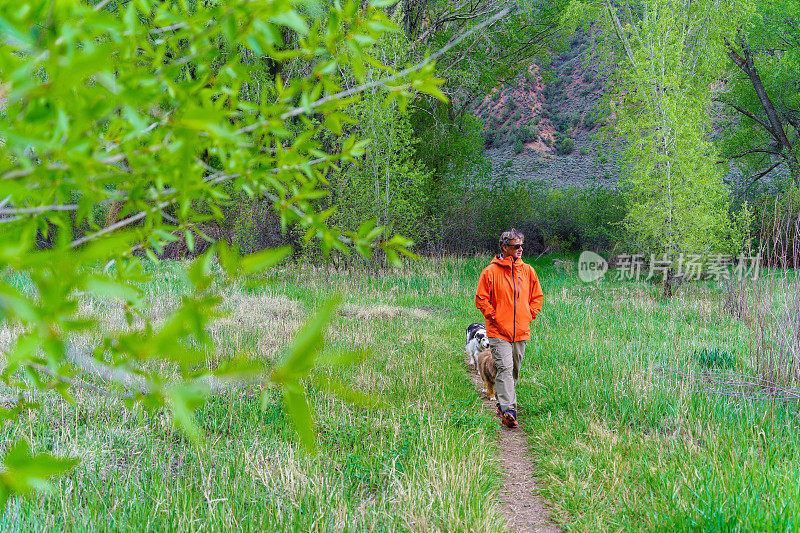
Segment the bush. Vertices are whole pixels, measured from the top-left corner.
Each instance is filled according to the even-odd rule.
[[[523,150],[524,148],[523,143],[521,139],[517,138],[514,144],[514,150],[516,155],[520,154]]]
[[[586,147],[582,147],[581,149],[580,147],[580,155],[588,155],[589,151],[590,150]]]
[[[551,121],[558,132],[564,132],[568,129],[569,123],[569,119],[567,116],[560,114],[552,114]]]
[[[496,135],[495,129],[491,125],[488,129],[483,132],[484,144],[488,149],[494,146]]]
[[[491,96],[492,101],[496,101],[495,102],[499,100],[501,95],[499,90],[495,90],[492,94],[492,98]]]
[[[620,193],[598,187],[586,189],[577,188],[559,189],[547,188],[541,181],[514,181],[513,161],[509,160],[502,165],[478,167],[473,181],[459,188],[455,186],[447,189],[455,193],[450,201],[444,204],[437,215],[443,222],[436,232],[436,245],[427,251],[459,253],[492,252],[496,250],[498,234],[509,227],[518,227],[526,236],[526,251],[532,253],[584,250],[610,251],[619,239],[620,230],[619,222],[625,217],[624,206]]]
[[[518,129],[518,138],[524,143],[536,141],[538,139],[539,133],[538,129],[531,123],[529,126]]]
[[[543,138],[544,143],[549,147],[552,147],[553,141],[552,143],[552,138],[548,136]]]
[[[566,155],[572,153],[574,150],[574,142],[572,138],[566,137],[558,139],[556,146],[556,150],[557,154],[562,155]]]
[[[521,111],[519,110],[517,110],[512,117],[512,119],[516,121],[520,119],[521,117]]]
[[[594,128],[596,124],[596,120],[593,114],[589,113],[587,113],[583,118],[583,124],[584,128],[588,129],[592,129]]]

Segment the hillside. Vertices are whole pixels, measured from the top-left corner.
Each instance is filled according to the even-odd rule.
[[[607,188],[616,186],[618,173],[606,154],[599,148],[597,108],[606,82],[591,37],[580,32],[573,37],[568,48],[554,59],[549,67],[551,74],[546,81],[539,67],[535,65],[508,84],[497,88],[474,108],[474,113],[483,120],[485,127],[485,144],[488,155],[497,169],[510,168],[513,174],[522,179],[532,179],[558,186],[597,184]]]

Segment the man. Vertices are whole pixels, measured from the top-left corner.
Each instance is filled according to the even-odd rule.
[[[495,385],[499,414],[505,427],[517,427],[517,404],[515,387],[524,353],[526,342],[530,337],[530,323],[542,309],[543,295],[535,269],[521,260],[524,235],[512,228],[501,235],[499,241],[501,251],[481,273],[476,294],[476,305],[485,317],[490,347],[497,370]]]

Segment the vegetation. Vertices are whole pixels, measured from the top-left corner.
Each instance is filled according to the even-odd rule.
[[[463,326],[477,317],[475,308],[463,306],[482,265],[477,261],[447,261],[445,269],[456,277],[443,276],[440,265],[420,261],[380,277],[364,272],[294,266],[271,270],[254,286],[227,284],[225,274],[215,267],[210,275],[224,287],[221,304],[231,314],[210,324],[209,334],[218,354],[201,365],[209,371],[245,353],[268,368],[275,368],[304,319],[314,314],[332,291],[343,296],[341,310],[331,317],[320,358],[333,362],[342,353],[358,351],[362,356],[353,366],[327,366],[313,371],[315,385],[309,388],[309,399],[316,416],[320,453],[311,457],[298,446],[278,391],[260,382],[217,392],[196,412],[196,421],[206,436],[195,445],[174,428],[169,410],[129,406],[120,398],[102,398],[88,391],[76,390],[73,404],[50,392],[33,392],[28,400],[42,403],[42,409],[3,427],[4,443],[24,437],[35,451],[83,457],[79,466],[55,483],[55,492],[11,501],[3,514],[3,528],[14,532],[40,528],[95,529],[108,523],[121,530],[233,529],[292,530],[338,529],[385,530],[460,530],[503,531],[503,522],[494,493],[498,485],[495,453],[496,424],[484,409],[463,369]],[[166,263],[152,269],[152,280],[141,286],[147,318],[160,325],[193,289],[178,263]],[[326,381],[346,384],[384,403],[380,409],[357,407],[318,386]],[[85,309],[102,309],[113,328],[132,331],[125,321],[121,300],[110,302],[86,294],[79,303]],[[9,329],[4,325],[0,339],[7,350]]]
[[[46,406],[42,417],[30,418],[4,431],[32,436],[33,449],[78,450],[88,459],[57,483],[57,493],[16,501],[7,508],[3,523],[17,531],[35,525],[116,523],[120,528],[187,527],[199,519],[213,528],[245,524],[278,529],[349,526],[362,528],[500,530],[494,440],[498,426],[482,408],[462,366],[462,327],[479,317],[472,304],[475,279],[489,257],[416,262],[380,276],[308,267],[274,270],[256,290],[232,286],[223,298],[234,312],[212,329],[225,357],[246,349],[273,365],[287,337],[332,289],[344,295],[342,312],[333,317],[321,357],[361,348],[374,354],[353,366],[313,371],[357,386],[388,405],[378,410],[358,408],[314,387],[310,390],[323,451],[316,459],[299,454],[274,391],[260,411],[260,389],[220,393],[197,414],[207,437],[199,448],[176,435],[167,412],[124,409],[121,401],[78,392],[75,407],[48,392],[34,396]],[[590,285],[552,268],[549,256],[533,262],[543,283],[547,306],[535,322],[519,385],[520,415],[532,445],[542,489],[560,519],[579,530],[712,529],[782,529],[797,505],[794,466],[800,449],[795,406],[707,394],[662,368],[703,375],[702,354],[732,354],[735,371],[754,374],[744,321],[720,311],[721,289],[712,280],[683,285],[679,296],[663,302],[656,287],[645,281],[606,281]],[[143,290],[153,316],[162,315],[190,289],[173,265],[165,265]],[[92,297],[85,305],[103,305]],[[774,438],[763,439],[765,426]]]
[[[734,353],[733,370],[745,380],[761,376],[756,355],[749,349],[751,334],[744,321],[720,310],[725,294],[713,280],[683,285],[679,294],[666,302],[651,283],[606,280],[597,284],[582,284],[575,275],[565,275],[538,268],[545,294],[545,310],[533,325],[533,336],[519,385],[520,417],[524,420],[546,495],[560,516],[569,517],[570,526],[577,530],[674,531],[700,530],[745,531],[791,530],[798,507],[795,464],[800,450],[797,403],[713,394],[713,387],[679,375],[702,377],[707,370],[698,354],[716,354],[714,361],[725,365]],[[734,387],[728,394],[744,391]]]
[[[797,281],[800,156],[800,9],[795,1],[571,0],[507,4],[490,1],[363,2],[87,0],[68,2],[25,0],[0,6],[0,500],[4,529],[165,529],[406,530],[501,531],[505,526],[498,501],[497,426],[478,400],[461,363],[463,327],[480,318],[472,304],[474,283],[504,229],[522,229],[545,289],[545,309],[536,322],[519,389],[520,409],[539,467],[536,473],[562,524],[578,530],[783,530],[795,528],[797,486],[800,286]],[[771,275],[762,281],[685,281],[675,269],[685,256],[703,262],[750,248],[760,250]],[[606,279],[584,285],[561,258],[585,250],[615,253]],[[664,261],[661,295],[649,282],[613,278],[627,251],[647,255],[644,269]],[[558,188],[522,176],[552,160],[580,169]],[[594,131],[597,150],[588,149],[582,129]],[[608,187],[614,164],[622,177],[618,188]],[[559,157],[538,153],[539,139]]]
[[[722,143],[723,153],[736,162],[749,177],[745,191],[770,174],[784,191],[800,180],[800,80],[798,76],[800,61],[800,29],[797,24],[800,8],[796,2],[766,2],[758,0],[748,5],[754,15],[745,19],[736,35],[725,38],[725,52],[730,59],[732,71],[727,88],[718,98],[734,113],[735,119]],[[774,171],[781,168],[785,169],[784,178]]]
[[[148,318],[140,287],[153,279],[142,263],[182,236],[190,252],[206,234],[208,222],[222,219],[234,193],[271,200],[284,230],[291,224],[324,250],[357,251],[367,257],[379,245],[391,261],[411,243],[402,236],[377,241],[385,229],[367,221],[351,231],[326,225],[333,211],[316,209],[329,171],[363,156],[365,140],[343,133],[343,125],[353,121],[352,106],[364,90],[382,88],[375,96],[382,104],[404,106],[412,92],[422,90],[442,98],[428,61],[398,73],[369,53],[392,23],[380,9],[350,3],[331,5],[325,17],[302,14],[289,3],[209,3],[190,7],[182,3],[148,2],[83,4],[30,1],[22,8],[5,4],[0,10],[4,30],[0,62],[8,92],[0,126],[5,145],[0,164],[3,186],[0,273],[24,278],[24,289],[0,280],[0,309],[4,325],[14,332],[14,343],[6,349],[2,379],[11,389],[11,408],[0,409],[0,421],[13,421],[36,406],[23,392],[31,387],[55,390],[69,401],[76,387],[170,409],[175,424],[197,442],[202,432],[192,412],[218,389],[241,380],[266,380],[265,367],[243,355],[217,367],[201,365],[218,354],[206,328],[212,319],[225,314],[219,295],[224,285],[212,283],[208,272],[216,259],[231,282],[278,264],[291,250],[285,246],[242,257],[221,239],[184,271],[192,288],[159,325]],[[313,366],[321,328],[336,303],[333,298],[302,331],[268,379],[280,387],[286,408],[309,452],[315,449],[313,422],[302,381]],[[76,462],[31,449],[22,433],[5,447],[0,485],[0,507],[10,495],[46,485],[45,478],[71,468]],[[122,334],[105,325],[103,308],[81,309],[83,294],[118,303],[132,331]],[[288,78],[282,70],[303,65],[305,75]],[[368,83],[365,62],[384,76]],[[317,385],[349,395],[347,390],[325,381]],[[84,350],[76,347],[86,336],[95,342]],[[338,135],[336,143],[322,144],[325,135]],[[391,163],[405,165],[402,152]]]
[[[681,254],[695,254],[704,258],[714,253],[734,253],[741,242],[741,229],[732,222],[729,213],[729,198],[724,188],[716,148],[709,139],[711,128],[710,108],[712,84],[721,74],[721,44],[727,33],[734,31],[737,11],[734,5],[721,9],[715,2],[695,2],[690,4],[675,0],[660,0],[649,5],[646,17],[610,7],[604,13],[605,27],[618,38],[622,66],[614,74],[617,84],[610,103],[616,116],[613,129],[617,136],[632,140],[621,149],[626,174],[628,211],[626,226],[635,239],[634,246],[646,254],[653,254],[674,265]],[[672,267],[664,273],[664,290],[667,295],[671,293],[670,279],[674,271]]]

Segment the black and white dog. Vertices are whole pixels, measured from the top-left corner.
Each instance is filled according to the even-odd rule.
[[[465,352],[473,368],[477,368],[478,360],[478,354],[483,351],[489,348],[489,344],[484,324],[478,323],[473,323],[466,328],[466,341]]]

